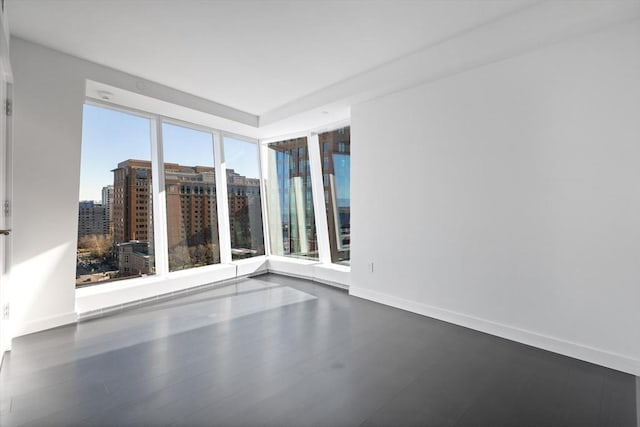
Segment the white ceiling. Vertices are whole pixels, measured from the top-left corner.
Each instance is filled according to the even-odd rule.
[[[533,0],[492,0],[294,1],[247,0],[243,1],[149,0],[8,0],[7,10],[11,34],[24,39],[257,115],[262,115],[335,84],[440,42],[462,32],[528,6]]]

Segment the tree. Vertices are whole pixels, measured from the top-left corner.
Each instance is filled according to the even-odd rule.
[[[83,249],[89,251],[91,257],[95,259],[96,258],[104,258],[111,252],[113,244],[113,240],[112,236],[108,235],[95,235],[90,235],[81,237],[78,242],[78,248]]]
[[[183,244],[178,244],[169,250],[169,266],[172,271],[176,270],[183,269],[191,264],[191,257],[188,248]]]

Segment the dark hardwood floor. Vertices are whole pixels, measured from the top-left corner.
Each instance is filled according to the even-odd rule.
[[[220,426],[574,426],[636,427],[636,377],[350,296],[346,292],[307,281],[275,275],[265,275],[225,288],[205,291],[16,339],[0,373],[0,422],[1,426],[154,425]]]

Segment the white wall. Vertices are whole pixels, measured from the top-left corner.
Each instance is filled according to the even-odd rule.
[[[12,38],[11,60],[14,71],[14,153],[13,248],[11,313],[14,336],[40,329],[66,323],[75,319],[75,238],[77,231],[77,211],[79,179],[82,113],[85,85],[82,75],[68,66],[62,57]]]
[[[352,107],[352,294],[383,302],[640,375],[640,104],[640,20],[627,23],[400,92]]]
[[[2,364],[5,352],[11,349],[10,324],[9,319],[5,319],[4,312],[5,307],[9,304],[10,258],[12,243],[10,234],[0,236],[0,310],[3,310],[0,314],[0,367]],[[5,201],[11,200],[12,183],[11,178],[12,163],[11,158],[12,154],[11,125],[10,117],[3,111],[0,115],[0,202],[4,205]],[[11,94],[8,88],[8,83],[12,83],[12,72],[9,54],[9,31],[7,17],[4,11],[0,10],[0,99],[11,98]],[[0,213],[0,229],[12,229],[11,215],[6,215],[3,209]]]

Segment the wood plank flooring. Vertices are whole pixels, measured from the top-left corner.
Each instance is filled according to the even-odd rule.
[[[0,425],[5,426],[174,426],[517,426],[636,427],[636,377],[346,295],[344,291],[302,280],[271,274],[241,281],[227,288],[205,291],[16,339],[0,373]]]

